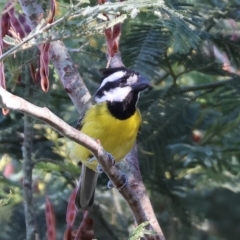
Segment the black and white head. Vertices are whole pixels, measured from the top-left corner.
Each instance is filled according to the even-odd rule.
[[[133,70],[128,69],[123,67],[119,68],[115,68],[105,69],[101,70],[104,76],[104,77],[100,86],[95,95],[95,98],[97,102],[103,102],[107,101],[112,102],[122,102],[127,99],[128,95],[132,93],[133,94],[137,94],[141,91],[145,89],[149,86],[149,83],[145,78],[141,77],[139,73]]]
[[[144,78],[136,71],[122,67],[120,68],[113,68],[100,70],[102,71],[104,77],[100,86],[97,91],[95,95],[95,99],[97,103],[107,102],[110,111],[115,115],[121,116],[126,115],[125,117],[132,115],[135,111],[136,104],[139,96],[139,92],[144,90],[149,86],[149,82]]]

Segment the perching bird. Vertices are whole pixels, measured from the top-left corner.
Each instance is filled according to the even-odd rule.
[[[104,149],[112,155],[116,161],[122,160],[132,148],[135,142],[142,120],[140,113],[136,106],[139,96],[139,92],[145,89],[149,86],[149,82],[144,78],[140,76],[138,72],[123,67],[119,68],[101,69],[104,77],[100,86],[94,96],[95,104],[89,107],[82,115],[80,119],[79,130],[91,137],[99,140]],[[95,187],[97,182],[98,173],[97,168],[98,162],[90,151],[74,142],[69,156],[75,161],[82,161],[82,169],[75,202],[76,208],[81,211],[89,209],[92,207],[94,200]]]

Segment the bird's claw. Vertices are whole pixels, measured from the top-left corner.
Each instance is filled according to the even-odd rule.
[[[127,185],[128,183],[128,179],[126,175],[124,173],[120,172],[122,179],[121,178],[122,185],[118,187],[117,187],[119,191],[123,190]],[[115,187],[111,180],[109,180],[107,185],[108,189],[111,189]]]
[[[112,154],[108,153],[108,157],[110,162],[111,160],[111,165],[114,166],[115,164],[115,160]]]
[[[118,188],[119,191],[123,190],[127,185],[128,183],[128,179],[126,175],[127,174],[125,174],[121,172],[122,178],[122,185],[119,187]]]
[[[107,184],[108,189],[111,189],[115,187],[110,179]]]
[[[102,168],[98,163],[97,167],[97,171],[99,174],[103,173],[103,169]]]

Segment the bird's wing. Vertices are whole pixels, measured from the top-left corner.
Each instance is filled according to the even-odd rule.
[[[82,127],[84,117],[85,117],[86,112],[88,109],[90,107],[95,104],[96,104],[96,102],[94,96],[94,94],[85,104],[81,113],[77,122],[77,124],[75,128],[79,130],[80,131]]]

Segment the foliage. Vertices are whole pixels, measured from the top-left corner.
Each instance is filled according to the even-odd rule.
[[[142,238],[143,236],[144,238],[144,234],[152,234],[150,235],[154,234],[154,231],[146,230],[145,227],[147,227],[148,223],[149,225],[149,222],[145,222],[141,224],[134,229],[133,230],[130,234],[129,239],[130,240],[138,240]]]
[[[0,199],[0,207],[8,204],[11,196],[11,190],[9,194],[8,193],[8,198]]]
[[[239,109],[240,90],[239,75],[239,29],[239,1],[208,1],[192,0],[140,1],[133,0],[96,7],[92,0],[90,8],[87,3],[73,10],[65,3],[71,14],[81,13],[79,18],[73,18],[69,21],[63,21],[61,25],[55,25],[43,38],[54,33],[56,37],[63,38],[84,80],[93,94],[101,79],[98,69],[106,66],[105,55],[106,47],[101,33],[106,24],[101,17],[104,12],[118,11],[126,15],[121,38],[120,49],[125,65],[137,70],[151,81],[153,87],[141,95],[139,106],[143,115],[143,125],[138,140],[140,165],[144,181],[147,186],[155,212],[160,222],[167,239],[211,240],[230,239],[239,239],[239,229],[240,159],[239,148],[240,124]],[[68,197],[74,186],[73,179],[78,177],[79,168],[72,163],[68,156],[67,140],[62,138],[40,121],[35,120],[32,159],[36,162],[33,174],[34,203],[37,210],[37,221],[39,226],[41,239],[45,238],[46,228],[43,206],[45,202],[44,193],[48,194],[54,207],[57,227],[57,237],[63,236],[65,229],[65,216]],[[22,177],[21,163],[22,159],[23,123],[22,114],[11,112],[7,117],[0,114],[0,168],[1,172],[0,185],[0,199],[7,199],[10,190],[12,193],[8,205],[0,206],[1,216],[0,234],[5,239],[17,239],[24,238],[24,227],[20,228],[23,221],[21,185]],[[31,100],[34,104],[47,107],[67,122],[75,120],[77,116],[69,99],[59,82],[55,72],[50,64],[50,87],[48,93],[41,92],[38,84],[31,82],[27,66],[32,56],[36,55],[36,49],[32,48],[8,57],[5,62],[5,73],[8,89],[15,94]],[[93,213],[97,239],[126,239],[133,224],[131,213],[126,207],[125,203],[114,191],[106,191],[106,176],[101,176],[99,188],[96,194],[96,201],[99,206]],[[131,233],[135,240],[143,233],[144,226],[140,226]],[[35,41],[43,40],[40,35]],[[31,92],[31,96],[26,96],[27,91]],[[20,227],[13,231],[14,226]]]

